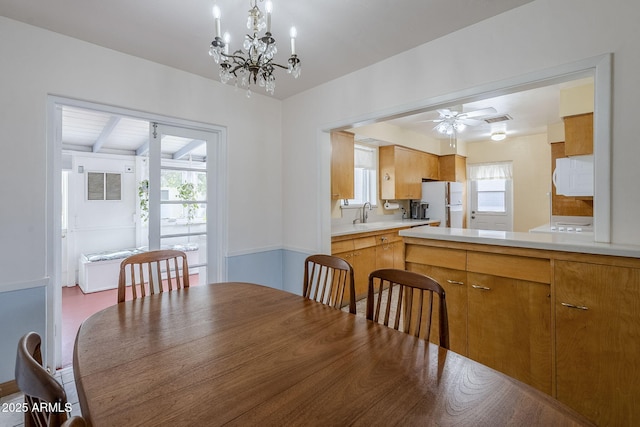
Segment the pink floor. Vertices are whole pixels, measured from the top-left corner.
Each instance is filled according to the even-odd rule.
[[[63,368],[72,365],[73,359],[73,350],[76,334],[82,322],[93,314],[107,307],[117,304],[117,289],[84,294],[78,285],[74,287],[62,287],[62,356],[61,365]],[[198,275],[190,275],[189,280],[190,286],[194,286],[198,285]],[[128,292],[127,299],[131,298],[129,287]]]

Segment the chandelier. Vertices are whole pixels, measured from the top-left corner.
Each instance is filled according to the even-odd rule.
[[[295,50],[296,28],[292,27],[290,31],[291,45],[291,55],[286,66],[275,63],[273,59],[277,51],[276,42],[271,33],[271,24],[272,2],[267,0],[265,4],[266,15],[257,7],[257,0],[250,0],[251,7],[248,12],[247,27],[251,34],[246,34],[241,48],[229,54],[230,36],[227,32],[221,38],[220,21],[220,10],[216,4],[213,8],[213,12],[215,24],[215,37],[210,46],[209,54],[220,67],[219,74],[221,82],[225,84],[233,80],[236,85],[247,89],[247,98],[251,95],[250,85],[255,84],[265,88],[266,92],[273,95],[275,88],[275,77],[274,72],[277,67],[285,69],[296,78],[300,77],[301,69],[301,64]],[[265,30],[263,35],[258,34]]]

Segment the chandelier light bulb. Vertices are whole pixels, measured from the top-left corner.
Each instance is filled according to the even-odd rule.
[[[297,31],[295,27],[291,27],[290,31],[291,43],[291,55],[295,55],[296,54],[295,49],[295,40],[297,36]]]
[[[220,22],[221,12],[218,6],[214,4],[213,9],[213,13],[215,25],[215,35],[216,37],[220,37],[221,30],[220,27]]]
[[[266,17],[266,31],[267,33],[271,33],[271,16],[273,8],[273,3],[269,0],[265,3]]]

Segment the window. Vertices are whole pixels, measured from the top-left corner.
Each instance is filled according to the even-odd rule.
[[[477,183],[477,210],[480,212],[495,212],[506,213],[506,179],[495,179],[491,180],[479,180]]]
[[[369,202],[375,205],[377,200],[377,148],[359,144],[354,144],[354,199],[348,199],[348,205],[360,205]]]
[[[121,174],[117,173],[87,172],[87,200],[121,200]]]

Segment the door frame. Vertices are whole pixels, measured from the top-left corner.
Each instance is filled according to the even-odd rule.
[[[44,364],[53,371],[60,366],[61,356],[62,291],[61,278],[61,194],[62,150],[62,107],[67,106],[107,112],[113,114],[160,123],[164,125],[212,133],[217,135],[217,141],[214,145],[215,155],[213,156],[215,176],[215,183],[209,203],[216,208],[210,210],[214,217],[210,218],[212,231],[208,238],[216,240],[207,242],[210,262],[207,270],[210,281],[227,281],[226,255],[228,247],[227,162],[227,132],[225,127],[217,125],[182,119],[125,108],[117,107],[53,95],[47,96],[46,145],[46,193],[47,197],[45,214],[46,234],[45,256],[48,281],[46,295],[46,330]]]

